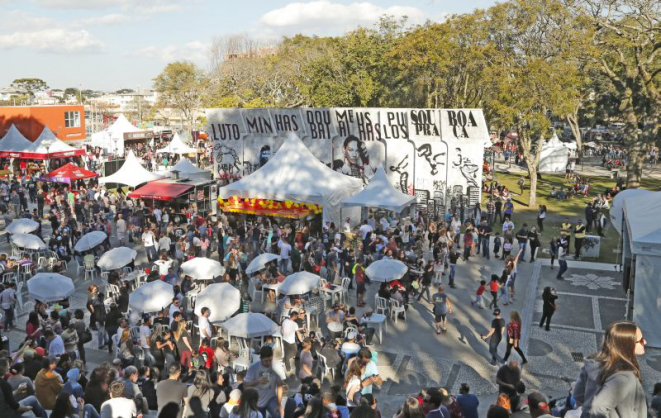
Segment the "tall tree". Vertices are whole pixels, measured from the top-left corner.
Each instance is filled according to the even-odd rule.
[[[35,92],[41,91],[45,90],[49,88],[48,84],[44,80],[37,78],[23,78],[19,79],[15,79],[11,85],[16,88],[20,88],[25,90],[30,98],[31,101],[35,94]]]
[[[562,114],[563,108],[575,93],[575,85],[566,81],[565,75],[575,73],[575,56],[583,35],[576,28],[578,23],[560,0],[515,0],[489,8],[487,21],[490,42],[494,42],[495,51],[489,60],[493,63],[488,70],[490,87],[486,104],[493,124],[503,127],[515,127],[520,141],[520,149],[525,159],[530,180],[529,205],[536,206],[537,173],[541,153],[551,125],[549,114]]]
[[[601,72],[606,76],[614,88],[625,127],[624,139],[629,151],[629,161],[627,175],[627,187],[634,188],[639,186],[642,177],[645,152],[648,145],[659,139],[661,123],[661,3],[657,0],[579,0],[576,4],[578,12],[587,18],[593,29],[592,39],[594,48],[592,58]]]
[[[159,105],[171,107],[178,109],[187,122],[189,130],[193,130],[194,124],[195,112],[202,106],[203,95],[208,81],[202,71],[192,63],[184,61],[176,61],[178,62],[169,63],[165,68],[154,80],[154,88],[159,94],[158,99]]]

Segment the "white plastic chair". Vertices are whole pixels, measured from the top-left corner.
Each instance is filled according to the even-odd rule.
[[[23,282],[19,282],[17,285],[16,292],[15,292],[18,305],[19,308],[22,312],[23,308],[23,297],[22,292],[24,284]]]
[[[331,383],[335,381],[335,369],[328,366],[326,357],[318,352],[317,351],[318,361],[318,367],[321,372],[321,380],[323,383],[323,380],[327,373],[330,372],[333,380]]]
[[[46,271],[47,269],[50,265],[50,261],[44,257],[42,256],[43,257],[39,257],[37,263],[37,271]]]
[[[377,314],[380,313],[386,315],[387,315],[388,311],[388,303],[387,299],[378,296],[378,295],[379,294],[375,295],[375,311]]]
[[[352,332],[356,332],[354,333],[358,334],[358,329],[354,326],[347,326],[343,333],[343,337],[346,339],[348,335]]]
[[[14,272],[7,272],[9,273],[4,273],[2,276],[2,282],[5,284],[11,283],[12,281],[14,282],[18,282],[17,274]]]
[[[404,306],[402,305],[397,301],[391,298],[390,303],[390,314],[392,319],[396,324],[400,313],[402,313],[404,317],[405,322],[406,320],[406,310]]]
[[[133,269],[131,267],[125,266],[127,267],[123,267],[122,270],[125,274],[129,274],[133,272]]]
[[[342,299],[344,304],[348,304],[349,291],[348,293],[350,282],[351,284],[351,279],[348,277],[346,277],[342,279]]]
[[[84,261],[85,273],[84,280],[87,281],[87,279],[93,280],[95,278],[97,271],[96,273],[96,268],[94,260],[91,259],[89,260]]]
[[[22,280],[27,281],[32,275],[32,268],[31,270],[32,265],[30,264],[24,264],[26,265],[21,265],[19,269],[19,278]]]
[[[115,299],[119,296],[120,292],[119,290],[119,286],[112,284],[108,284],[106,290],[107,288],[107,296],[110,298]]]

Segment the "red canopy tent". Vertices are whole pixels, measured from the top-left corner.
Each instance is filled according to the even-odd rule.
[[[155,181],[152,181],[128,194],[129,197],[134,198],[148,199],[152,200],[171,201],[194,188],[194,186],[189,184],[184,184],[173,182],[166,180],[159,180]]]
[[[97,173],[89,171],[79,167],[72,163],[68,163],[53,171],[47,175],[49,181],[56,182],[67,183],[71,183],[71,181],[80,180],[99,176]]]

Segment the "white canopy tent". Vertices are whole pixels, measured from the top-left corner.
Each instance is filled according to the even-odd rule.
[[[340,219],[339,206],[342,201],[361,190],[362,186],[362,180],[342,174],[333,170],[317,159],[296,134],[290,133],[274,156],[263,166],[253,173],[218,190],[218,198],[228,198],[232,196],[237,196],[241,198],[257,198],[279,200],[289,200],[301,203],[315,203],[323,206],[323,215],[325,220],[334,221],[337,225],[341,224]]]
[[[174,137],[167,146],[156,151],[158,153],[187,154],[197,153],[197,149],[192,147],[191,147],[182,140],[178,133],[175,133]]]
[[[103,131],[97,132],[92,134],[91,145],[103,148],[110,152],[120,156],[124,155],[124,133],[137,132],[141,130],[130,123],[122,113],[110,127]]]
[[[543,145],[540,158],[538,171],[542,173],[549,173],[564,172],[568,163],[569,150],[565,144],[559,140],[556,134]]]
[[[380,208],[400,213],[409,205],[416,202],[416,197],[404,193],[396,189],[388,180],[385,172],[382,168],[378,168],[367,186],[362,191],[351,197],[345,200],[341,204],[342,207],[353,207],[357,206],[364,207]]]
[[[658,221],[658,209],[661,205],[661,193],[639,195],[624,200],[623,247],[623,259],[627,265],[630,261],[632,281],[630,283],[630,287],[633,292],[633,319],[645,332],[645,338],[650,346],[657,348],[661,347],[661,329],[658,325],[658,319],[661,313],[661,286],[659,286],[659,277],[661,277],[661,225]]]
[[[186,158],[182,158],[179,162],[170,169],[170,172],[177,171],[183,174],[198,174],[207,173],[208,171],[201,169],[195,165]]]
[[[151,172],[144,168],[138,159],[132,151],[130,151],[125,161],[118,171],[109,176],[99,178],[99,184],[112,183],[124,184],[134,188],[141,184],[160,179],[161,177],[156,174]]]
[[[27,153],[36,154],[45,158],[55,158],[75,156],[84,154],[84,150],[72,147],[56,137],[48,126],[44,126],[44,128],[31,147],[26,150]]]
[[[7,157],[18,157],[32,146],[32,143],[20,133],[16,126],[12,124],[4,137],[0,141],[0,156]],[[10,154],[16,154],[15,156]]]
[[[654,193],[652,191],[640,189],[627,189],[620,192],[614,197],[609,214],[610,220],[613,227],[620,235],[622,234],[623,224],[622,225],[624,205],[626,200]]]

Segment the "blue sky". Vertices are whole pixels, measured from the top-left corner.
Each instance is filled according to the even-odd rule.
[[[381,14],[407,15],[414,24],[429,20],[441,20],[449,13],[463,13],[495,4],[495,0],[466,0],[462,2],[445,0],[242,0],[0,0],[0,57],[0,87],[8,86],[15,78],[34,77],[42,78],[53,88],[79,87],[103,90],[150,88],[152,80],[168,62],[185,58],[207,69],[209,46],[214,38],[235,34],[247,34],[256,38],[273,39],[297,33],[319,36],[341,34],[358,26],[371,26]]]

